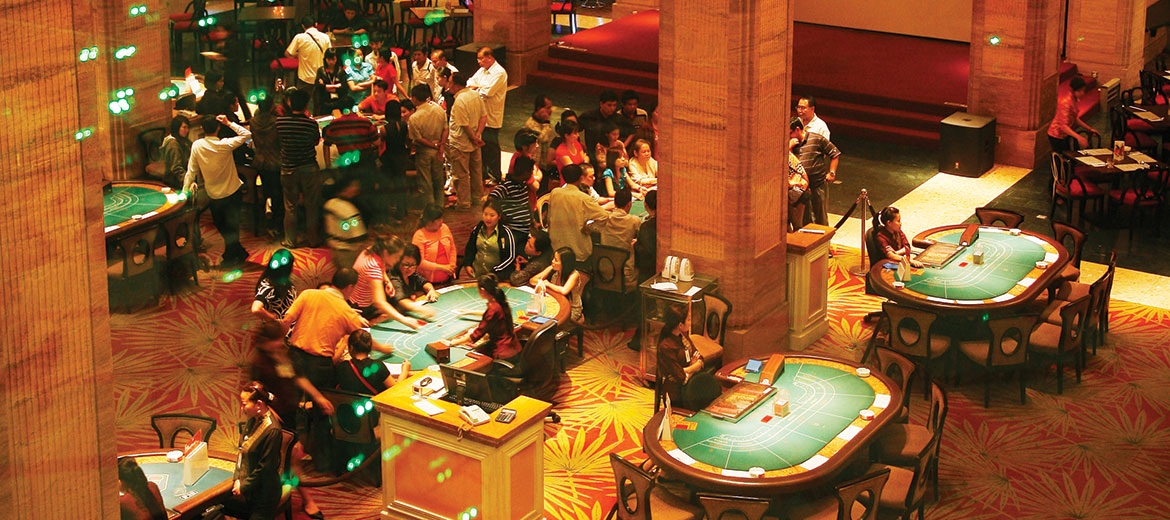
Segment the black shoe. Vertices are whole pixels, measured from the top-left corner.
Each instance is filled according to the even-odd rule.
[[[318,512],[311,514],[306,513],[306,516],[318,520],[323,520],[324,516],[322,512],[318,510]]]

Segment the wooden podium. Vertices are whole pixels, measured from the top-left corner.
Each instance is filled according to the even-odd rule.
[[[422,371],[373,398],[374,407],[380,413],[384,509],[380,517],[388,519],[418,519],[435,520],[459,518],[466,512],[477,518],[498,519],[540,519],[543,515],[544,494],[543,483],[543,420],[553,405],[521,395],[505,406],[516,411],[516,418],[509,424],[495,422],[498,411],[490,414],[492,421],[459,433],[465,422],[459,417],[459,406],[440,400],[426,400],[444,411],[431,417],[415,406],[416,400],[412,398],[412,382],[426,376],[441,377],[438,372]]]
[[[803,229],[818,230],[824,233],[791,232],[787,234],[787,273],[790,322],[789,333],[789,349],[794,350],[802,350],[822,337],[828,331],[827,309],[828,259],[830,242],[835,230],[831,227],[808,223]]]

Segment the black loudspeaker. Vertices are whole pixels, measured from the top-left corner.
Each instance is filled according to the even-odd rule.
[[[996,141],[996,123],[994,117],[975,115],[962,112],[957,112],[941,120],[939,159],[939,171],[944,173],[974,177],[978,177],[993,167]]]
[[[476,58],[477,53],[479,49],[486,46],[492,49],[493,56],[500,65],[506,68],[506,58],[505,54],[506,50],[504,46],[500,44],[494,43],[472,42],[461,46],[455,49],[455,55],[453,58],[453,63],[458,70],[463,74],[465,78],[469,78],[476,73],[480,67]]]

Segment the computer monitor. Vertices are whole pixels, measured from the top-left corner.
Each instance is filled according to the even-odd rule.
[[[440,364],[440,371],[448,395],[453,402],[460,405],[466,404],[464,399],[472,399],[484,402],[497,402],[493,399],[490,381],[487,375],[482,373],[455,367],[447,364]]]

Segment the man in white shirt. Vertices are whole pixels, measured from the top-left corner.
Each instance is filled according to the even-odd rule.
[[[448,156],[452,167],[458,199],[458,210],[470,210],[473,201],[477,204],[482,200],[483,180],[481,148],[485,145],[482,136],[487,119],[484,103],[480,96],[466,87],[467,81],[461,73],[454,73],[447,87],[454,96],[454,100],[449,121]]]
[[[314,92],[314,87],[317,71],[323,64],[324,50],[331,48],[330,37],[316,29],[316,20],[311,14],[300,19],[304,32],[297,34],[291,41],[286,50],[286,56],[298,58],[298,67],[296,83],[296,87],[310,93]]]
[[[830,132],[825,122],[816,115],[816,101],[814,97],[810,95],[799,98],[796,109],[797,114],[804,126],[805,131],[820,134],[827,140],[831,140],[830,136]]]
[[[226,116],[221,114],[212,119],[205,116],[202,126],[205,136],[192,144],[187,173],[184,180],[183,190],[187,192],[202,186],[210,199],[210,208],[215,226],[223,237],[225,244],[222,265],[229,266],[242,264],[248,258],[248,253],[239,242],[240,216],[242,201],[241,181],[237,171],[232,152],[246,142],[252,136],[249,130],[230,121]],[[221,124],[229,127],[238,135],[223,139],[216,137]]]
[[[484,100],[487,116],[487,120],[483,136],[483,169],[486,176],[498,182],[501,180],[499,133],[502,126],[508,79],[505,69],[495,60],[491,48],[486,46],[479,49],[477,58],[480,68],[467,82],[467,87],[478,93]]]
[[[412,93],[415,85],[425,85],[431,92],[431,99],[437,99],[441,98],[441,89],[438,83],[438,71],[434,65],[426,56],[426,54],[421,46],[416,46],[411,53],[411,78],[408,87]]]

